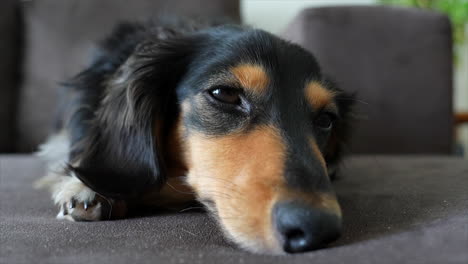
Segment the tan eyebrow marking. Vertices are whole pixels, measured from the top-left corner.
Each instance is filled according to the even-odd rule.
[[[319,109],[324,107],[332,103],[333,101],[333,97],[335,96],[335,92],[329,90],[325,88],[319,83],[316,81],[312,81],[307,84],[305,88],[305,95],[307,100],[311,105],[314,109]]]
[[[244,88],[257,94],[261,94],[265,92],[270,81],[268,76],[265,70],[262,66],[251,64],[241,64],[230,69],[230,70]]]

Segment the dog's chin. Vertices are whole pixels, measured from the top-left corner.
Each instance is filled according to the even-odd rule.
[[[257,254],[274,255],[286,255],[287,253],[280,247],[278,243],[275,242],[273,245],[267,241],[263,239],[258,239],[252,238],[244,234],[235,233],[230,233],[224,228],[225,237],[229,239],[229,241],[233,243],[238,247],[243,250],[253,253]]]
[[[226,226],[221,219],[217,216],[215,216],[216,221],[222,230],[224,234],[225,239],[237,247],[243,250],[253,253],[257,254],[276,255],[283,255],[287,254],[282,248],[279,243],[275,236],[271,236],[267,238],[257,234],[248,233],[240,232],[236,230],[236,226]]]
[[[210,213],[210,214],[215,220],[222,231],[226,240],[234,246],[246,251],[257,254],[274,255],[283,255],[288,254],[280,246],[278,240],[277,242],[276,237],[272,236],[268,239],[264,238],[259,235],[255,236],[255,235],[237,231],[236,226],[232,226],[226,225],[224,220],[220,218],[218,213],[214,202],[210,200],[206,200],[198,199],[206,208]]]

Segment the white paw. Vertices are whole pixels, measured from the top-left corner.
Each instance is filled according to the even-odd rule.
[[[74,221],[95,221],[109,218],[108,215],[104,215],[104,213],[109,212],[108,208],[111,202],[106,203],[106,199],[98,195],[89,188],[84,185],[81,181],[74,177],[67,177],[54,186],[52,195],[55,203],[61,208],[57,216],[58,219],[64,219]]]

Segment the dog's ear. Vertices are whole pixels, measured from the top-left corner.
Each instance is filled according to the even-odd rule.
[[[325,152],[325,159],[327,163],[328,173],[332,180],[336,177],[337,169],[345,151],[348,150],[347,145],[348,140],[352,132],[351,124],[353,123],[353,113],[355,98],[355,94],[344,91],[337,86],[336,82],[327,76],[323,82],[330,89],[336,92],[335,101],[337,105],[339,118],[335,121],[333,129],[331,132]]]
[[[103,80],[106,65],[112,65],[111,61],[101,61],[97,70],[92,67],[82,74],[80,81],[87,91],[81,88],[82,96],[90,96],[93,84],[102,88],[99,100],[95,99],[93,113],[88,109],[82,109],[84,113],[77,111],[71,121],[82,128],[80,134],[72,140],[72,155],[70,167],[76,176],[89,187],[98,193],[108,197],[119,198],[129,198],[137,195],[146,189],[161,185],[165,180],[165,169],[163,151],[165,129],[177,116],[176,93],[175,89],[196,52],[200,37],[193,36],[159,40],[155,40],[139,45],[124,62],[112,72],[111,77]]]

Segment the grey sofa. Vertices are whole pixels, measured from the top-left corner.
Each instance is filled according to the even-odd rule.
[[[344,213],[344,235],[336,242],[325,249],[298,255],[284,256],[255,255],[238,249],[223,238],[219,229],[205,212],[192,210],[177,214],[162,212],[131,219],[86,223],[61,222],[54,218],[56,212],[47,193],[32,189],[32,182],[43,174],[44,164],[30,154],[44,138],[53,120],[57,83],[75,73],[86,61],[89,48],[117,19],[142,17],[162,10],[193,14],[214,15],[225,14],[239,20],[239,7],[236,1],[201,0],[197,1],[150,1],[141,0],[128,2],[82,0],[78,1],[27,1],[5,0],[0,3],[0,35],[5,36],[0,43],[0,119],[2,126],[0,132],[0,169],[0,263],[349,263],[468,263],[468,161],[450,156],[452,143],[451,122],[451,92],[450,29],[445,16],[422,11],[381,7],[339,7],[304,10],[283,33],[286,38],[299,43],[316,55],[328,73],[345,89],[356,92],[365,104],[358,104],[360,113],[368,116],[357,121],[357,132],[349,150],[359,154],[346,159],[335,185]]]
[[[424,10],[382,6],[357,6],[351,7],[318,8],[303,10],[284,33],[285,37],[304,46],[316,55],[325,73],[331,75],[346,90],[357,93],[358,98],[357,107],[358,122],[351,146],[353,153],[419,154],[432,153],[446,154],[451,153],[453,146],[452,71],[452,49],[450,20],[444,15]]]

